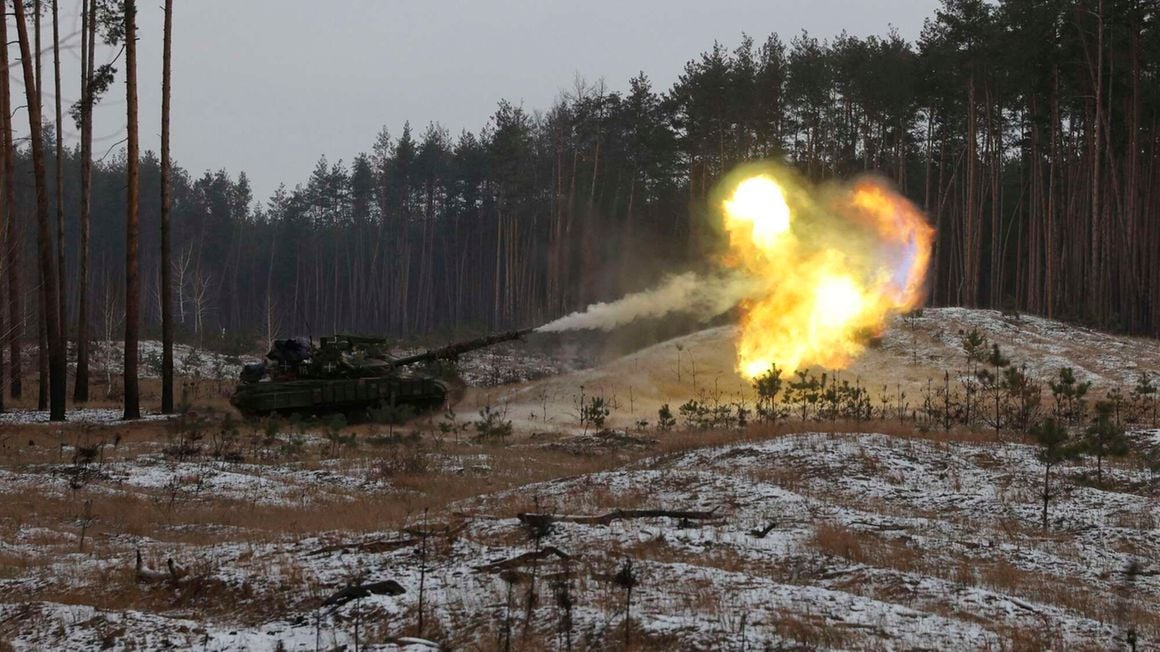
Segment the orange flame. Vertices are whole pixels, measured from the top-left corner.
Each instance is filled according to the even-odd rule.
[[[812,189],[781,168],[766,164],[756,170],[749,166],[728,177],[718,189],[729,246],[724,262],[752,279],[759,290],[742,303],[743,316],[737,348],[739,373],[752,380],[776,366],[784,376],[811,365],[842,369],[863,350],[867,338],[882,331],[890,317],[921,305],[934,232],[919,209],[880,180],[869,178]]]

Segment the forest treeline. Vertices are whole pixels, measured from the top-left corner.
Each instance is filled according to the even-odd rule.
[[[552,106],[536,111],[503,100],[482,129],[453,134],[437,124],[382,133],[350,162],[320,160],[308,179],[256,203],[244,174],[211,171],[197,177],[175,167],[172,176],[173,303],[179,328],[192,335],[236,333],[254,337],[340,330],[406,335],[441,329],[530,326],[651,283],[663,272],[703,264],[716,245],[709,195],[716,181],[738,163],[756,159],[785,159],[812,181],[870,172],[886,176],[929,215],[938,231],[930,288],[931,304],[1011,308],[1148,335],[1160,335],[1160,45],[1156,4],[1142,0],[945,0],[913,44],[894,33],[863,38],[843,34],[827,41],[803,32],[791,39],[743,37],[734,48],[716,44],[690,61],[672,87],[657,90],[642,73],[620,90],[577,80]],[[93,163],[90,279],[92,336],[117,335],[124,298],[126,156]],[[140,260],[145,328],[159,328],[160,160],[147,152],[140,162]],[[63,151],[66,324],[74,324],[79,306],[77,253],[81,158],[79,151]],[[34,195],[29,151],[16,151],[16,214],[31,215]],[[36,338],[36,274],[25,274],[17,335]],[[24,229],[26,260],[33,260],[34,230]]]

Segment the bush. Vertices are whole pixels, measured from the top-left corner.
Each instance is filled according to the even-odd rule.
[[[483,440],[504,440],[512,434],[512,422],[506,419],[506,413],[495,411],[489,403],[479,410],[479,419],[475,421],[474,426],[477,432],[476,439]]]

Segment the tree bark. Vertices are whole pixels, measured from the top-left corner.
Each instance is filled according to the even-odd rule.
[[[36,191],[39,263],[43,283],[44,311],[49,367],[49,386],[50,421],[63,421],[65,417],[65,387],[66,359],[60,336],[59,307],[49,224],[47,193],[41,121],[41,108],[34,76],[33,65],[22,1],[14,3],[25,85]]]
[[[89,326],[89,268],[92,195],[92,119],[93,99],[91,86],[95,68],[94,62],[96,30],[95,0],[83,0],[82,11],[82,61],[80,117],[81,145],[81,188],[79,229],[80,235],[77,330],[77,358],[74,389],[74,402],[87,402],[89,398],[89,361],[90,355]]]
[[[3,122],[0,147],[3,151],[3,173],[4,201],[8,218],[7,262],[9,319],[11,332],[8,340],[10,356],[9,381],[11,397],[21,399],[23,374],[21,355],[21,340],[25,333],[25,317],[22,298],[22,238],[19,213],[16,209],[11,100],[11,76],[5,72],[10,70],[8,48],[3,46],[0,50],[0,70],[5,71],[0,78],[0,118]],[[0,20],[0,42],[8,43],[7,20]]]
[[[136,11],[135,0],[125,0],[124,8],[127,105],[127,192],[126,249],[126,293],[124,355],[124,420],[140,418],[138,375],[139,307],[140,295],[138,272],[138,220],[139,198],[138,121],[137,88],[137,62],[135,17]]]
[[[64,213],[63,168],[64,153],[63,142],[63,128],[61,94],[60,47],[58,0],[52,0],[53,56],[54,71],[56,148],[55,187],[57,230],[57,277],[59,285],[58,297],[59,309],[58,327],[61,331],[58,336],[67,353],[67,335],[65,325],[67,314],[66,270]]]
[[[170,178],[171,171],[169,122],[171,89],[171,62],[172,0],[165,0],[164,10],[161,139],[160,184],[161,188],[161,301],[163,350],[161,412],[165,414],[172,413],[174,408],[173,385],[173,363],[174,327],[171,306],[172,299],[171,256],[171,232],[170,223],[171,201]]]

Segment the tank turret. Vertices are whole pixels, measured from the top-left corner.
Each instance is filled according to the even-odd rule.
[[[521,338],[532,330],[528,329],[490,335],[403,357],[395,357],[389,354],[389,340],[384,338],[342,334],[321,338],[317,347],[302,339],[276,340],[263,363],[247,365],[243,368],[239,384],[229,402],[244,415],[344,413],[351,416],[378,408],[409,406],[417,413],[439,408],[445,404],[449,390],[447,383],[429,374],[410,368],[421,363],[455,359],[466,352]]]

